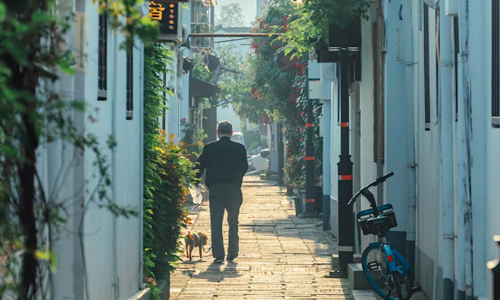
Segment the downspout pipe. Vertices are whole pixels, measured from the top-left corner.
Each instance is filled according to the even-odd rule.
[[[456,206],[457,210],[455,219],[456,225],[457,240],[456,247],[456,277],[457,275],[456,300],[466,299],[466,296],[472,296],[472,260],[471,255],[472,251],[470,241],[471,236],[470,227],[470,207],[471,202],[470,195],[470,136],[468,131],[470,130],[470,80],[468,55],[469,33],[469,0],[459,0],[459,27],[460,43],[459,78],[458,91],[459,95],[456,134],[457,143],[456,148],[456,159],[457,163],[456,168]]]
[[[116,137],[117,129],[117,81],[118,73],[117,66],[118,68],[117,57],[120,51],[116,33],[113,33],[113,85],[112,83],[113,94],[111,102],[111,133],[112,137]],[[113,290],[114,300],[119,300],[119,286],[118,265],[117,224],[117,218],[113,213],[113,229],[112,227],[113,235]],[[117,190],[116,181],[117,177],[116,164],[116,146],[112,150],[112,163],[111,170],[112,176],[111,187],[113,200],[117,205]]]
[[[415,142],[414,121],[415,117],[414,112],[414,101],[407,101],[407,119],[408,121],[406,126],[407,134],[407,210],[406,247],[406,255],[412,271],[412,276],[414,276],[415,265],[416,223],[416,171]],[[402,0],[401,4],[403,11],[403,26],[406,38],[405,41],[405,62],[406,90],[409,95],[414,95],[414,72],[415,60],[413,48],[413,37],[414,37],[412,25],[412,7],[411,0]]]
[[[377,21],[377,30],[376,53],[376,88],[376,152],[377,178],[383,176],[383,170],[384,168],[382,160],[383,155],[382,150],[383,148],[381,136],[382,136],[382,123],[381,114],[382,110],[381,103],[381,92],[383,87],[381,87],[381,77],[386,75],[381,73],[382,69],[381,61],[382,55],[381,51],[383,50],[380,48],[386,45],[382,45],[381,40],[380,23],[379,25]],[[381,184],[377,186],[377,205],[381,206],[384,202],[384,195],[383,186],[385,186]],[[386,22],[383,16],[382,18],[382,22]],[[377,20],[379,19],[377,11]],[[385,27],[385,24],[382,25]]]
[[[140,74],[139,75],[140,81],[139,79],[140,89],[139,87],[141,103],[139,106],[139,140],[141,146],[139,148],[139,156],[140,167],[139,169],[140,173],[139,214],[139,270],[138,277],[139,290],[144,289],[143,271],[144,267],[143,260],[144,249],[143,230],[144,197],[144,132],[144,104],[145,106],[144,97],[144,55],[145,53],[143,44],[140,49],[139,70]]]
[[[443,300],[454,300],[454,279],[455,257],[454,204],[453,177],[453,156],[449,154],[453,153],[453,107],[452,102],[453,97],[452,86],[453,58],[452,47],[451,20],[446,15],[446,11],[441,4],[440,15],[440,81],[441,85],[440,89],[441,99],[441,133],[440,138],[441,148],[441,172],[442,226],[442,246],[443,280]]]

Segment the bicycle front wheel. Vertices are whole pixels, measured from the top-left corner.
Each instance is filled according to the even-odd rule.
[[[375,292],[384,299],[395,300],[408,300],[411,296],[411,290],[410,275],[407,271],[400,275],[398,271],[392,274],[388,271],[385,254],[381,252],[378,246],[373,245],[368,247],[367,247],[363,253],[362,260],[362,265],[365,276]]]

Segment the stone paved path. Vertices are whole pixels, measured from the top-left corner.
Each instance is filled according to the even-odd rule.
[[[278,188],[255,177],[245,179],[243,191],[244,200],[240,215],[240,256],[234,263],[213,264],[211,253],[206,253],[201,261],[197,251],[193,256],[193,261],[182,262],[171,278],[171,299],[225,299],[229,300],[256,299],[260,300],[291,299],[297,300],[332,299],[350,299],[347,280],[327,278],[330,267],[330,255],[336,252],[336,243],[324,234],[320,226],[316,226],[318,219],[296,219],[293,203]],[[208,202],[192,212],[193,226],[189,229],[194,232],[205,231],[210,235],[210,228]],[[227,247],[228,226],[225,220],[224,225],[225,246]]]

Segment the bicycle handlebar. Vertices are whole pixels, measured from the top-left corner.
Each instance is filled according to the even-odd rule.
[[[391,172],[387,174],[376,179],[376,180],[360,190],[349,200],[348,205],[351,205],[353,201],[354,203],[360,195],[364,195],[362,194],[371,187],[374,187],[386,181],[386,180],[394,175],[394,172]]]

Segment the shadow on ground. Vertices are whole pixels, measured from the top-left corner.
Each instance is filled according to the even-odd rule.
[[[191,278],[205,280],[209,282],[221,282],[225,280],[225,279],[242,277],[242,275],[238,273],[237,268],[237,263],[229,263],[225,264],[215,263],[211,263],[206,269],[202,271],[194,270],[186,270],[182,272],[182,274]]]

